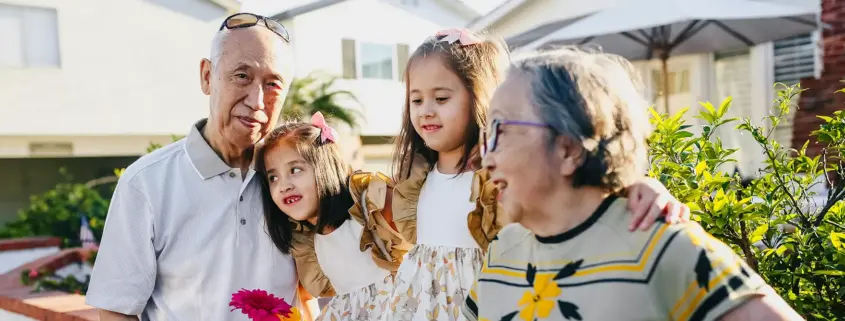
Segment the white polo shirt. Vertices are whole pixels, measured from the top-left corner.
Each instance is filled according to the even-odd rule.
[[[127,168],[118,183],[111,202],[97,259],[93,270],[86,301],[89,306],[131,315],[140,315],[142,320],[184,321],[189,320],[249,320],[238,311],[230,312],[231,294],[242,288],[267,290],[293,304],[297,285],[295,266],[291,257],[283,254],[274,246],[265,228],[259,182],[251,168],[243,180],[240,169],[226,165],[199,133],[207,120],[202,120],[192,127],[187,137],[142,157]]]

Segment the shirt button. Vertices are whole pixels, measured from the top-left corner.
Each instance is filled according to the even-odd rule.
[[[241,225],[245,225],[246,223],[246,221],[243,217],[240,221]]]
[[[243,201],[243,196],[240,196],[239,199],[239,201]]]
[[[229,176],[233,178],[237,175],[233,172],[230,172],[229,175]]]

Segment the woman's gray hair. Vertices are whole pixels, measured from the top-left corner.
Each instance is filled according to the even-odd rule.
[[[517,59],[512,64],[510,74],[519,74],[529,78],[531,89],[531,100],[537,114],[542,120],[553,128],[557,135],[561,135],[580,145],[585,151],[581,167],[574,172],[572,179],[574,187],[585,186],[598,186],[609,192],[618,192],[643,176],[647,168],[646,141],[651,131],[647,116],[648,104],[642,94],[642,82],[631,63],[620,56],[597,52],[589,52],[572,47],[566,47],[548,51],[532,53]]]

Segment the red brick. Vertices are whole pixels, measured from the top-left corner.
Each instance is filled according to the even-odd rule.
[[[842,108],[845,101],[845,94],[834,94],[835,91],[845,87],[845,83],[841,83],[845,78],[845,0],[822,0],[822,20],[832,27],[823,31],[822,39],[824,47],[823,54],[823,70],[820,79],[801,79],[801,87],[807,90],[802,93],[798,103],[799,107],[793,121],[793,136],[792,147],[802,146],[808,140],[812,141],[808,148],[808,154],[819,155],[824,145],[816,143],[810,133],[818,129],[821,122],[816,115],[829,115]]]
[[[20,250],[47,247],[56,247],[61,245],[61,239],[57,237],[42,236],[44,237],[30,237],[10,239],[0,239],[0,252],[5,251]]]

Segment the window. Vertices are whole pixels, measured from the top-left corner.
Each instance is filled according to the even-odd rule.
[[[52,9],[20,6],[0,4],[0,42],[3,48],[0,52],[0,67],[14,67],[18,68],[29,67],[56,67],[60,66],[57,18],[56,10]]]
[[[806,34],[785,39],[773,42],[774,50],[774,81],[788,85],[792,85],[796,84],[803,78],[815,77],[820,73],[818,58],[821,54],[816,41],[817,35],[813,34]]]
[[[361,42],[359,45],[361,78],[370,79],[383,79],[390,80],[394,79],[393,75],[394,67],[393,63],[394,59],[395,46],[382,44],[365,43]]]
[[[669,84],[668,89],[669,94],[685,93],[689,92],[689,71],[685,69],[679,72],[673,71],[669,71],[667,76]],[[664,86],[663,69],[654,69],[652,72],[652,85],[654,97],[661,96],[664,91]]]

